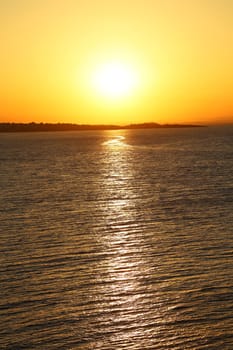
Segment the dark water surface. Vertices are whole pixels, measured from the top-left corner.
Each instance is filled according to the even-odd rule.
[[[0,134],[0,260],[0,349],[109,349],[140,349],[233,349],[233,127],[208,128],[44,133]]]

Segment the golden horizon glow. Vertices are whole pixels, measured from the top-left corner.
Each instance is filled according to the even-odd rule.
[[[208,123],[233,122],[233,25],[233,2],[228,0],[197,0],[193,1],[175,0],[171,1],[157,0],[120,0],[116,1],[102,0],[56,0],[27,1],[9,0],[0,3],[0,23],[1,39],[0,72],[1,79],[0,90],[0,122],[63,122],[95,124],[122,124],[148,122],[169,123]]]

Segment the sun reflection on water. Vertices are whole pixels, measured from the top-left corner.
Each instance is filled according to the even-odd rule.
[[[135,176],[131,161],[132,153],[132,149],[127,144],[127,134],[123,131],[115,131],[107,135],[108,139],[103,143],[105,155],[103,192],[106,199],[103,208],[105,220],[106,234],[103,238],[105,240],[104,244],[108,253],[108,257],[103,263],[103,270],[105,270],[105,276],[107,283],[102,287],[101,294],[111,295],[111,297],[114,301],[112,307],[118,310],[114,317],[119,324],[127,321],[129,317],[133,319],[131,321],[136,327],[140,322],[140,316],[139,308],[143,313],[142,306],[140,306],[142,297],[140,283],[143,273],[143,266],[148,266],[144,260],[145,255],[140,253],[143,245],[141,229],[137,219],[138,214],[137,209],[137,194],[135,190]],[[138,312],[134,311],[138,304]]]
[[[96,271],[96,288],[95,293],[98,304],[98,325],[111,328],[111,336],[106,341],[114,345],[108,348],[115,348],[114,344],[122,343],[126,349],[127,344],[132,344],[132,336],[138,349],[143,349],[145,340],[152,339],[155,323],[159,322],[162,314],[162,302],[157,290],[152,300],[153,287],[151,282],[156,274],[156,263],[160,261],[151,256],[151,233],[148,234],[148,226],[146,222],[144,203],[140,191],[140,184],[143,184],[144,179],[138,178],[138,169],[137,156],[135,147],[130,145],[130,131],[126,130],[109,131],[104,134],[105,139],[102,143],[101,182],[101,208],[99,228],[96,232],[96,239],[103,254]]]
[[[103,143],[104,146],[113,147],[115,146],[122,147],[126,146],[126,143],[124,142],[125,138],[126,137],[121,135],[117,135],[115,136],[109,140],[108,140]]]

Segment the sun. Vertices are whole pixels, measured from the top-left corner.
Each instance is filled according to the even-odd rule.
[[[126,97],[132,94],[136,88],[138,83],[138,77],[136,72],[133,67],[122,62],[115,61],[111,61],[103,64],[98,67],[94,72],[93,77],[93,85],[96,92],[106,98],[111,99],[121,99]]]

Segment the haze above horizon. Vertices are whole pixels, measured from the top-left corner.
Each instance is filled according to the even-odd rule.
[[[0,28],[2,35],[1,43],[0,68],[1,83],[0,88],[0,122],[29,122],[95,124],[124,124],[149,122],[168,123],[233,123],[233,2],[229,0],[156,0],[112,0],[66,0],[43,0],[36,2],[27,0],[0,2]]]

